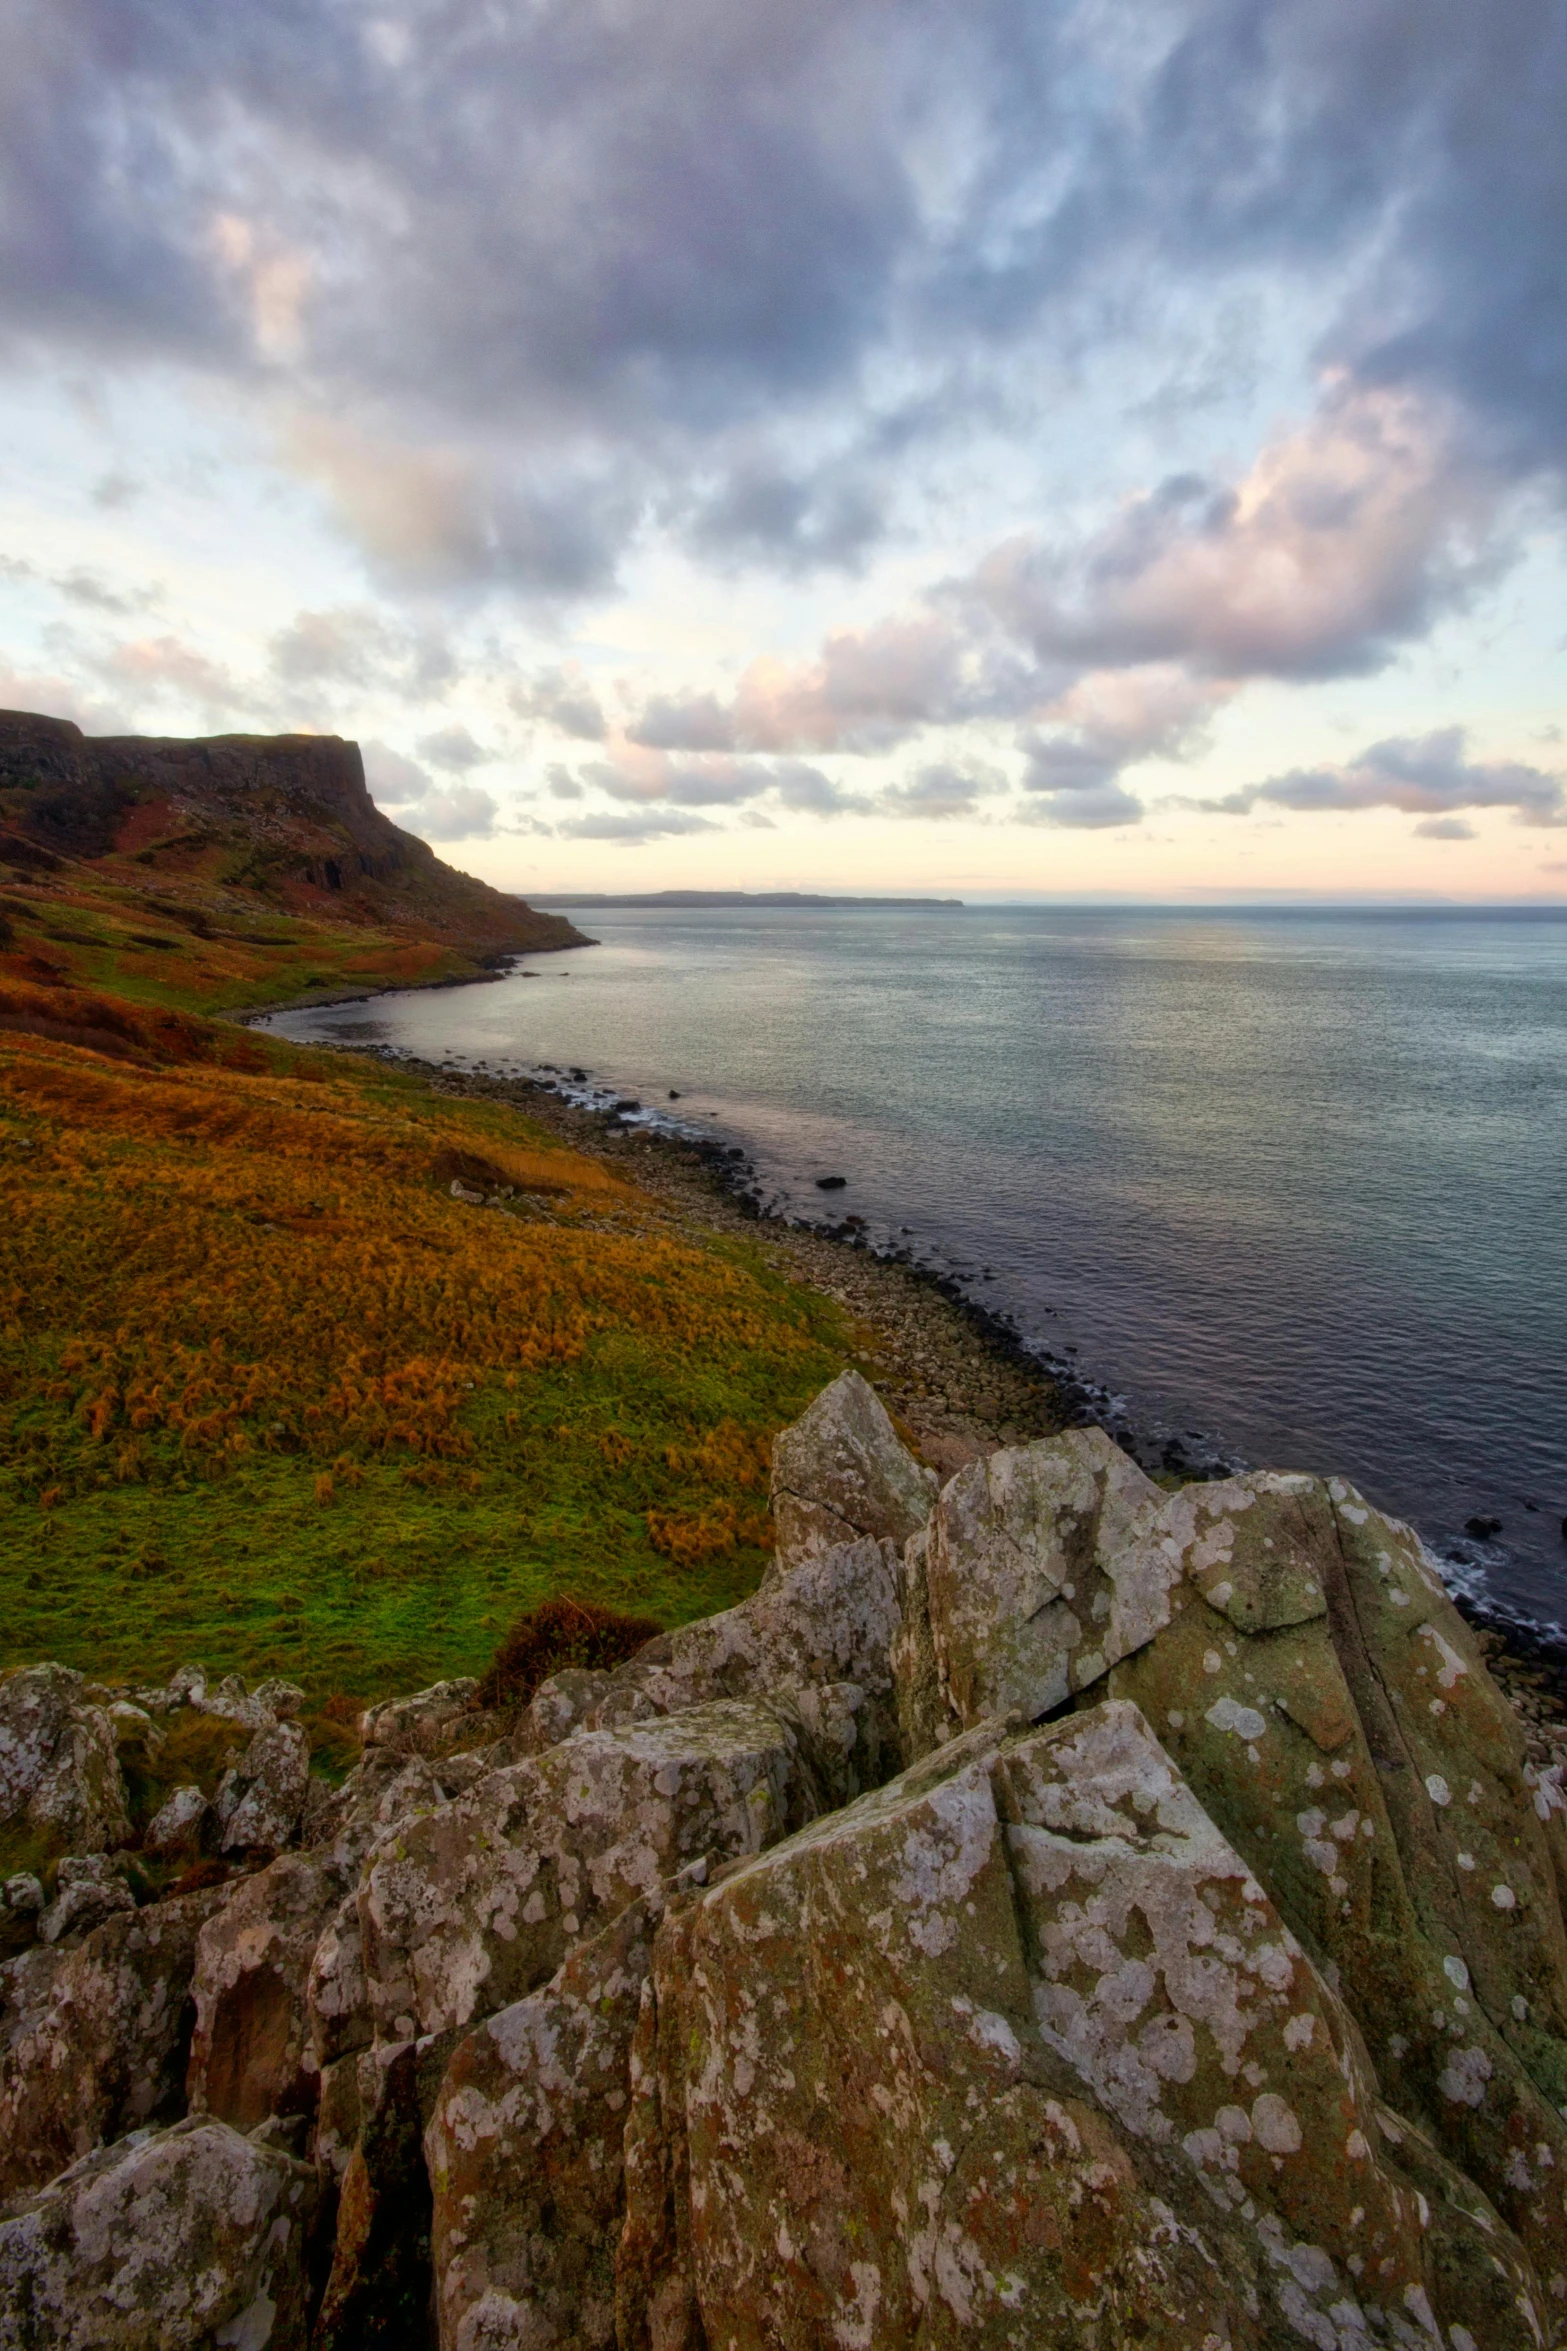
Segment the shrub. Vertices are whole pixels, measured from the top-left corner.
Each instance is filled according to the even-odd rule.
[[[526,1704],[540,1684],[552,1674],[569,1666],[608,1671],[628,1659],[664,1629],[656,1622],[564,1597],[551,1598],[518,1618],[499,1647],[479,1687],[480,1702],[487,1707]]]

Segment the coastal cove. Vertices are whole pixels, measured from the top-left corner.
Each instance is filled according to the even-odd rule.
[[[1567,925],[1498,914],[966,908],[902,911],[594,910],[595,949],[521,963],[499,983],[270,1015],[266,1025],[297,1040],[359,1045],[500,1079],[540,1076],[586,1108],[634,1099],[622,1122],[714,1137],[748,1155],[761,1205],[781,1216],[854,1227],[872,1247],[903,1249],[1012,1325],[1044,1362],[1104,1385],[1142,1443],[1180,1469],[1231,1461],[1340,1468],[1439,1547],[1457,1584],[1538,1625],[1567,1618],[1567,1443],[1562,1424],[1567,1286],[1560,1169],[1567,1161]],[[1494,1537],[1466,1534],[1465,1520],[1495,1518]]]

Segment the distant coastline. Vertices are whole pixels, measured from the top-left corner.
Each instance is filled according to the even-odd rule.
[[[765,908],[837,910],[857,908],[910,910],[962,908],[965,902],[956,898],[817,895],[811,893],[681,890],[635,894],[575,893],[544,893],[551,908],[697,909],[702,908]],[[536,893],[526,901],[531,905],[539,901]]]

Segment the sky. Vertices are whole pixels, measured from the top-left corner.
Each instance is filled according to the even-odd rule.
[[[443,0],[0,0],[0,703],[75,718],[90,732],[319,731],[358,738],[377,805],[465,869],[523,892],[696,886],[1145,897],[1347,895],[1567,900],[1567,10],[1549,0],[835,0]]]

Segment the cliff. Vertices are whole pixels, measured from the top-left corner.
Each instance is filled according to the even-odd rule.
[[[445,865],[424,842],[393,824],[370,801],[358,746],[335,736],[87,737],[73,723],[31,713],[0,712],[0,861],[32,875],[56,870],[53,861],[132,870],[176,884],[206,884],[245,891],[291,913],[443,943],[481,963],[509,953],[539,951],[585,943],[575,927]]]
[[[298,1689],[181,1672],[159,1688],[109,1691],[43,1665],[0,1686],[0,1815],[72,1843],[71,1855],[4,1888],[23,1948],[2,1970],[0,2340],[81,2346],[160,2341],[336,2351],[369,2343],[678,2351],[1073,2344],[1083,2351],[1548,2351],[1567,2335],[1567,1953],[1563,1765],[1533,1756],[1415,1538],[1337,1479],[1268,1471],[1164,1494],[1094,1428],[975,1460],[939,1490],[854,1373],[825,1390],[774,1448],[775,1561],[754,1597],[600,1668],[568,1662],[508,1713],[464,1680],[368,1712],[361,1760],[336,1792],[310,1777]],[[138,1829],[128,1788],[206,1758]]]

